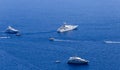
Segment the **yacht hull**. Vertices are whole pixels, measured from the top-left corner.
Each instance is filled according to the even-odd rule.
[[[79,61],[69,61],[66,63],[71,64],[80,64],[80,65],[84,64],[88,64],[87,60],[85,63],[85,61],[81,61],[77,60]]]

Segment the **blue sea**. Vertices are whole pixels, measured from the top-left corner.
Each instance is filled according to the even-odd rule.
[[[120,0],[0,0],[0,70],[120,70],[120,16]],[[68,58],[71,56],[78,56],[85,59],[91,61],[86,65],[71,65],[67,64]],[[71,31],[63,33],[57,33],[56,30],[64,23],[62,22],[67,22],[68,24],[79,25],[78,29],[76,30]],[[6,34],[4,32],[5,30],[9,25],[21,31],[22,36],[18,36]],[[49,37],[53,37],[58,40],[53,41],[49,41]],[[118,43],[106,43],[103,41],[115,41]],[[60,63],[55,63],[56,59],[60,61]]]

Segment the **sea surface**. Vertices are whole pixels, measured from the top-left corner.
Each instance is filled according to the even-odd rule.
[[[120,0],[0,0],[0,70],[120,70]],[[69,65],[67,64],[68,58],[71,56],[78,56],[85,59],[90,61],[88,65]],[[56,30],[64,23],[62,22],[67,22],[68,24],[72,24],[79,25],[78,29],[76,30],[71,31],[63,33],[57,33]],[[8,25],[12,26],[17,29],[21,32],[22,36],[18,36],[6,34],[4,32]],[[49,41],[49,37],[53,37],[57,40],[53,41]],[[56,59],[60,61],[60,63],[55,63]],[[110,43],[105,42],[110,40]]]

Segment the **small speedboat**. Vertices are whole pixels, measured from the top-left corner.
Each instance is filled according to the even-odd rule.
[[[60,63],[62,61],[56,60],[55,63]]]
[[[70,64],[88,64],[89,61],[81,58],[79,57],[78,57],[74,56],[76,57],[71,57],[69,58],[67,63]]]
[[[19,30],[16,29],[10,26],[9,25],[5,32],[9,34],[15,34],[19,33]]]
[[[54,41],[56,39],[52,37],[48,39],[51,41]]]
[[[79,25],[69,25],[65,23],[64,22],[64,26],[63,24],[59,29],[58,27],[57,32],[65,32],[76,29],[78,26]]]

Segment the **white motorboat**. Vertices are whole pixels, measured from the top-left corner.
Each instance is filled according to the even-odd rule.
[[[52,37],[49,38],[50,41],[54,41],[56,39]]]
[[[88,64],[89,61],[81,58],[79,57],[75,57],[77,56],[73,57],[70,57],[67,63],[70,64]]]
[[[56,60],[55,63],[60,63],[62,61]]]
[[[10,26],[9,25],[5,32],[11,34],[15,34],[19,33],[19,30],[16,29]]]
[[[57,29],[58,32],[65,32],[76,29],[78,26],[79,25],[69,25],[65,23],[64,22],[64,26],[63,24],[60,28]]]

